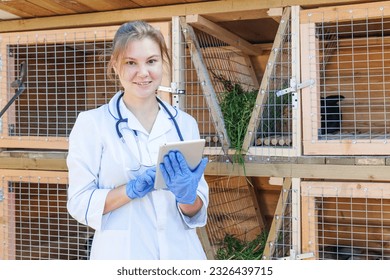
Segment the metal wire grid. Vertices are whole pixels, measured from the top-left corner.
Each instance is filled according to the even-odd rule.
[[[293,144],[293,104],[292,91],[280,96],[276,95],[278,91],[284,90],[290,87],[290,81],[292,77],[292,53],[293,51],[291,37],[291,21],[290,19],[283,34],[278,34],[275,36],[280,36],[280,45],[270,51],[275,53],[275,60],[267,82],[266,89],[259,94],[263,94],[267,97],[263,103],[257,105],[263,107],[262,112],[263,112],[258,121],[259,125],[257,129],[255,143],[252,145],[258,149],[263,148],[261,154],[270,155],[274,154],[268,147],[291,147]]]
[[[312,191],[316,193],[314,208],[308,209],[310,215],[314,217],[311,224],[307,225],[310,231],[315,231],[314,237],[317,249],[316,255],[319,260],[375,260],[390,259],[390,201],[387,190],[388,186],[380,187],[363,187],[365,195],[354,196],[354,192],[358,189],[351,188],[345,189],[339,185],[335,184],[330,188],[333,194],[329,194],[330,186],[322,188],[317,186],[312,188]],[[323,191],[323,196],[319,195]]]
[[[199,30],[195,30],[203,60],[212,84],[212,87],[217,97],[218,101],[221,101],[222,95],[227,90],[223,83],[226,82],[232,85],[237,84],[241,85],[244,90],[249,91],[255,89],[254,83],[250,73],[250,68],[242,52],[216,38],[212,35]],[[188,47],[188,43],[183,43],[185,46],[185,53],[182,58],[185,65],[185,79],[184,84],[186,91],[185,103],[183,109],[197,119],[201,135],[206,140],[208,147],[221,147],[221,140],[215,128],[215,123],[221,120],[213,120],[209,108],[203,95],[201,83],[205,81],[200,81],[199,76],[192,60],[191,47]]]
[[[378,139],[386,143],[389,131],[389,106],[388,102],[389,94],[389,83],[390,69],[388,65],[390,58],[389,46],[390,24],[390,19],[383,16],[372,18],[368,17],[371,11],[367,8],[350,10],[346,7],[346,10],[336,10],[329,20],[326,14],[322,15],[323,21],[315,23],[315,32],[310,33],[313,38],[302,38],[317,43],[309,45],[317,47],[309,53],[318,53],[317,66],[319,73],[320,92],[312,91],[313,94],[320,94],[320,110],[321,124],[318,134],[318,140],[340,140],[347,139],[356,142],[360,140],[371,140]],[[338,15],[346,12],[350,14],[350,19],[338,20]],[[367,17],[356,16],[363,14]],[[314,118],[313,122],[319,121]]]
[[[224,239],[227,235],[231,235],[240,240],[248,242],[254,240],[261,232],[253,202],[253,198],[250,191],[245,177],[220,177],[207,176],[207,180],[209,185],[210,195],[210,202],[208,208],[208,221],[206,228],[212,249],[215,255],[220,247],[224,245]]]
[[[112,34],[107,30],[91,30],[85,31],[81,29],[73,31],[69,30],[52,33],[29,33],[6,35],[2,35],[1,47],[6,52],[3,56],[3,64],[6,60],[4,75],[7,75],[7,82],[6,93],[2,92],[3,105],[15,94],[9,84],[18,77],[20,72],[19,65],[24,61],[27,65],[27,78],[25,83],[26,89],[7,112],[7,121],[2,137],[30,137],[37,141],[37,137],[48,138],[57,138],[68,137],[79,112],[97,107],[107,102],[112,95],[119,89],[118,84],[110,81],[106,76],[106,67],[107,59],[106,54],[112,40]]]
[[[293,238],[296,233],[293,228],[293,203],[296,203],[293,197],[294,193],[291,189],[287,190],[282,189],[280,198],[283,202],[282,213],[275,213],[273,222],[278,226],[274,227],[271,227],[267,244],[269,248],[270,255],[264,256],[264,258],[273,260],[288,259],[291,257],[293,258],[291,252],[294,248]],[[270,238],[271,235],[274,238]]]
[[[61,182],[55,183],[55,178],[40,178],[25,176],[18,177],[3,177],[1,183],[1,187],[6,194],[3,201],[0,202],[0,207],[6,208],[6,215],[1,219],[8,224],[2,226],[4,240],[1,240],[3,248],[7,248],[3,253],[2,259],[31,260],[43,260],[58,259],[73,260],[88,259],[91,239],[93,233],[92,229],[78,223],[72,218],[69,215],[66,208],[67,194],[67,185]]]

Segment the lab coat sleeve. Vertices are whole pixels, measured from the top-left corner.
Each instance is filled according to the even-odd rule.
[[[207,217],[208,197],[208,187],[206,182],[204,178],[202,176],[202,179],[199,184],[198,191],[197,190],[198,195],[203,202],[203,206],[202,207],[197,214],[192,217],[189,217],[182,213],[182,212],[179,206],[178,207],[180,213],[186,225],[190,228],[202,227],[206,225],[207,221]]]
[[[98,175],[100,167],[100,161],[102,153],[102,147],[98,124],[98,122],[91,114],[86,112],[79,115],[73,128],[69,138],[69,151],[67,159],[67,163],[69,172],[69,181],[67,209],[71,216],[81,223],[89,226],[97,230],[101,228],[103,213],[106,197],[110,189],[108,188],[99,188],[99,184]]]

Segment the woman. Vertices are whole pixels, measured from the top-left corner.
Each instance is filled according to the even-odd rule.
[[[157,98],[156,91],[162,80],[164,62],[169,64],[169,57],[162,33],[143,21],[124,23],[118,30],[114,38],[111,57],[108,67],[108,73],[117,75],[123,88],[106,104],[96,109],[80,113],[69,137],[69,151],[67,162],[69,171],[68,212],[78,221],[95,229],[95,233],[91,251],[91,259],[205,259],[205,255],[195,229],[206,224],[208,199],[208,187],[203,175],[207,162],[205,157],[195,170],[190,170],[180,152],[171,151],[165,158],[161,168],[168,188],[155,190],[153,186],[156,171],[155,167],[159,146],[164,143],[173,141],[199,139],[198,127],[194,118],[182,111],[176,109]]]

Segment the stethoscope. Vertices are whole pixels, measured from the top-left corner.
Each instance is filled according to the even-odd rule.
[[[116,103],[116,107],[118,118],[117,118],[112,114],[111,114],[117,121],[115,126],[118,137],[124,142],[124,138],[123,135],[120,130],[120,124],[122,123],[126,123],[128,122],[128,118],[123,118],[123,117],[120,110],[120,101],[123,97],[124,93],[123,91],[118,98]],[[175,108],[176,112],[176,114],[174,117],[172,114],[163,102],[157,97],[156,98],[158,102],[163,108],[167,113],[169,115],[169,119],[171,119],[175,127],[180,140],[180,141],[184,141],[184,140],[179,127],[175,118],[177,114],[177,110]],[[133,132],[136,138],[138,138],[138,133],[137,131],[133,129]]]

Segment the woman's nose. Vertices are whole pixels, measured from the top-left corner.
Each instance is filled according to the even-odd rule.
[[[140,65],[138,69],[137,75],[141,77],[145,77],[148,76],[148,70],[146,65]]]

